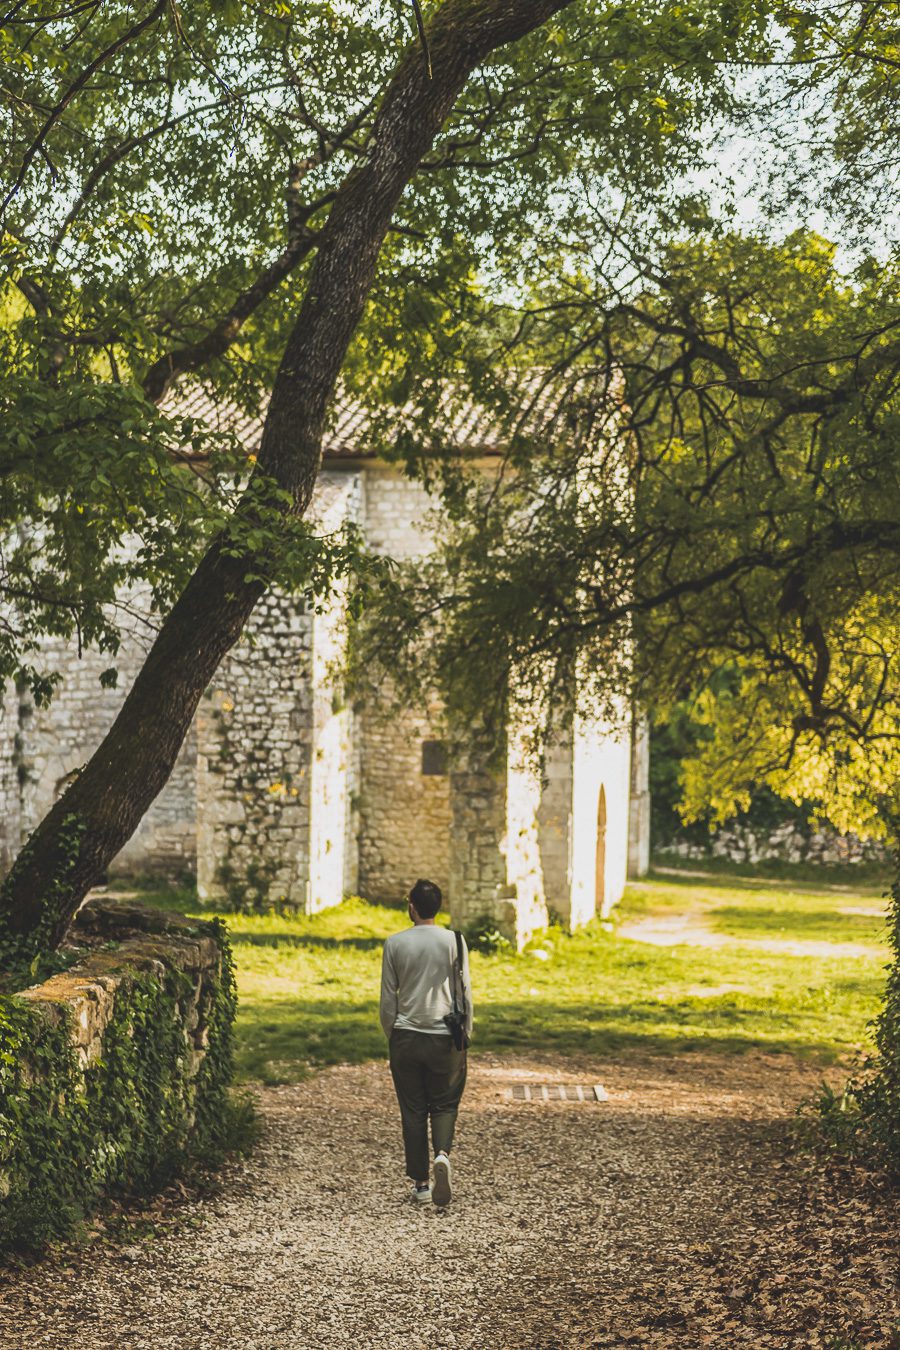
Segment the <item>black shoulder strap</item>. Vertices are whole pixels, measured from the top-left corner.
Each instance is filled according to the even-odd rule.
[[[453,992],[454,1003],[460,1012],[466,1013],[466,993],[463,972],[463,943],[461,931],[455,930],[457,965],[454,971]],[[457,999],[456,990],[458,986],[461,996]],[[456,976],[458,970],[458,981]]]

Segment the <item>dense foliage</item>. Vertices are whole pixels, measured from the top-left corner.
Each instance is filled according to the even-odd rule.
[[[170,967],[163,978],[129,970],[119,984],[114,1015],[104,1035],[101,1057],[84,1071],[77,1058],[68,1025],[14,996],[0,996],[0,1249],[34,1246],[67,1235],[104,1195],[147,1193],[177,1174],[191,1159],[214,1158],[228,1145],[230,1113],[227,1091],[232,1075],[232,1031],[236,1002],[231,954],[224,927],[216,923],[216,936],[222,952],[221,975],[199,1011],[209,1033],[209,1046],[195,1079],[190,1078],[184,1031],[193,986],[187,976]]]
[[[691,715],[692,707],[690,702],[676,705],[665,722],[655,721],[651,730],[649,785],[651,797],[651,839],[653,852],[663,852],[675,845],[687,844],[702,851],[710,850],[718,822],[709,804],[689,819],[684,819],[684,765],[691,763],[697,752],[698,744],[708,733],[705,726],[697,723]],[[747,832],[763,844],[778,830],[786,826],[802,835],[809,832],[810,803],[798,804],[779,797],[766,788],[760,788],[753,795],[748,807],[729,820],[728,825]]]
[[[110,650],[112,675],[124,589],[133,582],[163,614],[190,574],[202,548],[233,509],[240,448],[157,405],[176,376],[200,376],[212,390],[255,413],[271,387],[339,183],[363,158],[383,88],[414,29],[413,18],[376,5],[348,11],[330,3],[199,6],[184,12],[162,0],[136,8],[124,2],[44,12],[36,5],[14,5],[0,22],[6,77],[0,201],[1,426],[0,593],[9,620],[0,627],[0,676],[21,673],[46,697],[53,676],[32,649],[45,631]],[[403,405],[431,357],[450,369],[458,339],[481,306],[484,270],[494,267],[496,249],[528,257],[537,223],[552,218],[559,186],[575,173],[614,178],[642,196],[663,193],[668,177],[694,162],[706,101],[725,109],[731,100],[723,59],[768,51],[766,16],[750,4],[706,0],[687,14],[679,4],[605,4],[591,1],[485,63],[457,104],[397,210],[363,325],[346,369],[348,384],[366,399]],[[237,541],[278,555],[291,579],[310,582],[308,549],[282,539],[274,519]],[[427,329],[419,361],[411,364],[397,334]],[[319,585],[343,555],[336,548],[313,580]],[[118,546],[124,533],[135,542],[129,555]]]
[[[297,524],[313,496],[327,412],[340,378],[377,405],[401,405],[431,365],[453,371],[457,338],[484,307],[486,279],[514,255],[529,260],[535,223],[555,218],[565,183],[588,174],[650,201],[664,196],[671,177],[695,165],[708,106],[725,112],[733,103],[729,63],[771,53],[771,16],[746,0],[709,0],[688,12],[679,4],[561,0],[445,1],[427,14],[424,33],[410,42],[413,15],[237,3],[184,15],[167,0],[140,7],[88,3],[47,14],[18,3],[3,18],[8,114],[1,209],[7,278],[0,301],[9,308],[8,390],[29,418],[17,427],[39,471],[16,505],[40,546],[15,558],[20,585],[10,587],[4,666],[46,696],[53,678],[31,654],[43,631],[83,633],[114,651],[113,583],[120,579],[100,559],[118,529],[142,546],[153,602],[160,611],[180,589],[109,735],[38,829],[3,884],[0,920],[7,944],[30,951],[58,940],[79,900],[125,841],[170,771],[198,700],[267,585],[286,581],[314,591],[335,567],[354,568],[357,552],[340,539],[322,551]],[[261,391],[271,390],[259,446],[233,484],[202,440],[180,452],[156,413],[176,380],[203,375],[215,393],[256,409]],[[130,461],[127,491],[111,472],[104,416],[143,401],[152,457]],[[98,466],[85,502],[69,499],[44,445]],[[419,365],[411,368],[394,335],[426,329]],[[81,833],[74,858],[61,849],[61,830],[74,817]],[[91,386],[83,419],[68,416],[69,392]],[[185,481],[184,508],[164,517],[159,494],[176,496]],[[141,765],[121,792],[121,764],[137,754]],[[81,547],[82,519],[99,546]],[[27,570],[50,565],[38,589]],[[23,473],[11,453],[10,478]]]
[[[898,777],[897,605],[900,598],[900,356],[895,258],[868,251],[855,257],[808,229],[779,235],[781,220],[761,220],[753,233],[694,195],[635,242],[640,220],[611,222],[588,187],[543,257],[543,278],[485,315],[466,351],[473,372],[490,371],[476,387],[500,430],[494,445],[512,471],[488,489],[479,474],[444,469],[454,522],[433,558],[390,577],[361,646],[360,674],[365,679],[384,662],[408,698],[426,670],[467,724],[475,710],[499,720],[508,714],[507,693],[547,730],[576,696],[608,717],[621,718],[624,692],[665,718],[686,697],[707,733],[684,768],[685,812],[725,819],[746,808],[758,786],[824,813],[840,828],[883,835]],[[420,472],[433,475],[434,439],[421,439]]]
[[[887,1159],[893,1171],[900,1173],[900,849],[895,856],[896,877],[891,891],[889,917],[889,931],[893,962],[889,968],[884,1006],[874,1023],[877,1056],[864,1081],[851,1086],[849,1095],[858,1109],[862,1136],[867,1147],[873,1146],[883,1159]]]

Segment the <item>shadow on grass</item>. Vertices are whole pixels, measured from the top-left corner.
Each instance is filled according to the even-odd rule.
[[[806,911],[794,908],[789,910],[771,906],[721,906],[707,910],[705,917],[720,931],[736,931],[769,935],[788,934],[792,937],[819,936],[824,940],[838,942],[860,936],[876,940],[887,933],[887,923],[872,915],[849,914],[826,910]]]
[[[632,1052],[670,1055],[683,1052],[741,1054],[753,1050],[794,1054],[825,1063],[838,1057],[833,1043],[811,1042],[799,1027],[795,1036],[782,1015],[774,1018],[764,1034],[746,1032],[741,1025],[752,1018],[759,1028],[760,1007],[742,1009],[732,995],[721,999],[683,999],[670,1004],[638,1003],[623,1005],[583,1004],[539,1005],[524,1001],[481,1006],[472,1051],[497,1051],[599,1056]],[[387,1058],[387,1043],[379,1025],[375,1002],[285,999],[241,1004],[237,1032],[237,1068],[239,1079],[275,1083],[301,1080],[311,1068]]]
[[[144,905],[161,910],[180,913],[195,917],[212,917],[214,910],[205,908],[198,898],[196,891],[193,887],[174,887],[139,885],[125,878],[116,877],[111,880],[108,886],[98,887],[92,894],[112,900],[116,899],[120,893]]]
[[[244,931],[236,924],[229,926],[234,944],[276,948],[310,948],[328,950],[350,949],[364,951],[380,949],[384,943],[384,938],[375,936],[357,937],[352,936],[340,938],[311,934],[298,934],[287,932],[259,933]]]
[[[701,880],[721,883],[735,889],[779,889],[818,892],[834,891],[838,893],[883,892],[890,886],[891,874],[889,866],[877,863],[833,865],[775,862],[754,864],[730,862],[712,858],[690,861],[659,855],[652,860],[649,872],[641,880],[644,884],[653,882],[691,887]]]

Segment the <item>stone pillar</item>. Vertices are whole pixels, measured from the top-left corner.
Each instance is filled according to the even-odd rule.
[[[527,761],[517,742],[507,749],[506,763],[492,767],[477,745],[456,748],[450,779],[451,826],[450,847],[450,910],[452,923],[463,927],[481,921],[490,921],[519,948],[548,921],[542,862],[540,812],[543,786],[538,768]]]
[[[23,756],[23,699],[25,713],[29,718],[33,709],[26,692],[10,682],[4,689],[0,709],[0,875],[6,876],[23,842],[22,794],[27,765]]]
[[[309,770],[309,864],[307,880],[307,909],[309,913],[341,902],[344,896],[358,889],[358,858],[360,758],[357,742],[358,720],[346,699],[340,673],[345,658],[348,626],[345,582],[335,584],[326,604],[316,604],[311,620],[310,697],[311,727]],[[356,471],[337,470],[321,472],[311,511],[319,532],[326,535],[338,533],[348,522],[360,522],[365,505],[362,478]]]
[[[449,906],[453,926],[464,927],[482,919],[490,919],[512,939],[516,933],[515,894],[508,883],[505,849],[507,794],[505,771],[492,771],[474,747],[455,751],[450,776],[450,804],[451,808]]]
[[[232,907],[263,908],[280,903],[306,909],[311,905],[310,871],[311,765],[313,734],[312,664],[312,619],[298,600],[272,592],[259,602],[238,645],[227,655],[198,711],[198,888],[202,899],[220,901]]]
[[[356,889],[356,841],[353,835],[353,817],[358,783],[353,743],[355,719],[335,678],[335,668],[343,653],[345,634],[345,605],[339,592],[328,607],[312,618],[311,703],[310,816],[310,854],[308,911],[312,912],[340,902],[348,891]]]
[[[539,765],[532,761],[518,737],[511,737],[508,749],[505,853],[507,866],[507,879],[515,905],[515,943],[520,949],[536,931],[547,927],[549,919],[546,897],[540,819],[545,787]]]
[[[628,864],[628,877],[639,878],[648,873],[650,858],[650,819],[651,797],[649,786],[650,748],[650,732],[649,719],[644,714],[635,714],[632,726],[631,781],[629,821]]]
[[[545,752],[542,791],[538,814],[539,839],[544,895],[549,918],[566,926],[571,924],[572,910],[571,906],[572,864],[571,851],[573,816],[573,751],[571,724],[566,731],[559,734]]]

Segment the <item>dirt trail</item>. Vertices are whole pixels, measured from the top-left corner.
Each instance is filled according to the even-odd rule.
[[[781,955],[793,955],[829,959],[878,957],[884,954],[884,949],[871,944],[805,939],[736,937],[715,931],[706,924],[704,911],[696,910],[672,915],[649,916],[620,923],[616,930],[619,937],[660,946],[688,945],[714,949],[735,946],[750,950],[764,951]]]
[[[107,1240],[0,1277],[0,1345],[5,1350],[321,1350],[548,1350],[575,1347],[824,1347],[841,1333],[866,1350],[889,1345],[890,1328],[900,1322],[895,1297],[898,1226],[890,1198],[838,1179],[811,1178],[802,1165],[785,1161],[778,1128],[821,1074],[786,1057],[753,1054],[738,1058],[683,1056],[618,1062],[476,1057],[455,1150],[455,1195],[448,1212],[409,1204],[399,1162],[399,1131],[386,1066],[338,1067],[297,1086],[259,1090],[266,1135],[252,1158],[233,1167],[216,1197],[192,1203],[177,1230],[123,1247]],[[608,1102],[511,1102],[505,1088],[521,1081],[604,1083]]]
[[[884,948],[873,943],[778,937],[746,937],[720,932],[709,925],[709,914],[717,908],[717,902],[686,895],[684,908],[675,913],[650,914],[619,923],[615,928],[619,937],[659,946],[689,945],[711,949],[735,947],[777,954],[829,959],[878,958],[885,954]],[[879,903],[836,906],[836,912],[845,915],[886,918],[886,904],[882,899]],[[671,869],[659,868],[660,874],[720,880],[710,873],[686,871],[678,873]],[[636,891],[652,891],[653,883],[637,881],[629,884]],[[816,887],[837,892],[851,889],[840,887]],[[773,882],[761,881],[759,887],[774,886]],[[737,882],[749,883],[750,878],[732,878]]]

